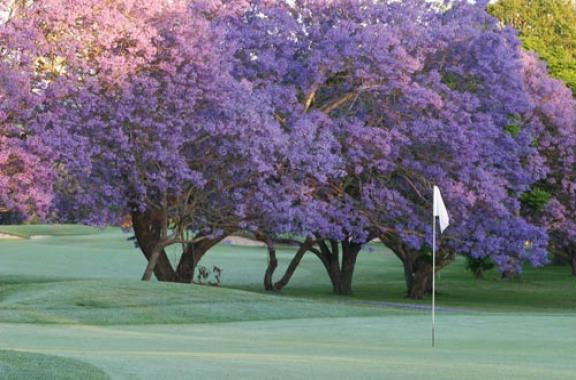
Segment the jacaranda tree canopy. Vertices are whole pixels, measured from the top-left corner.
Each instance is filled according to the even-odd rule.
[[[299,246],[292,270],[307,251],[317,255],[326,268],[336,294],[350,294],[356,257],[366,242],[379,238],[403,261],[408,294],[418,299],[431,289],[432,185],[441,187],[452,219],[451,227],[441,236],[438,266],[447,266],[457,254],[492,260],[502,272],[519,272],[523,263],[542,265],[547,261],[548,230],[573,236],[575,105],[565,85],[550,79],[538,58],[524,53],[514,30],[502,27],[485,10],[486,4],[455,1],[447,5],[419,1],[315,0],[289,2],[265,1],[40,0],[20,10],[0,30],[4,69],[24,84],[5,90],[14,95],[2,104],[6,115],[17,114],[18,123],[3,118],[2,130],[23,132],[1,147],[30,156],[29,172],[45,173],[46,198],[35,200],[42,210],[53,195],[52,211],[59,219],[106,226],[131,213],[138,243],[149,263],[143,278],[190,282],[201,255],[229,234],[246,230],[270,245],[289,234]],[[541,183],[554,187],[554,199],[546,206],[549,212],[526,212],[526,202]],[[163,249],[175,243],[184,247],[179,264],[173,268]],[[8,182],[18,184],[13,173],[2,171]],[[273,268],[268,268],[268,289],[280,289],[271,284]]]

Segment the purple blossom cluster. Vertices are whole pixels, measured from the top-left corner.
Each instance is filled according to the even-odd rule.
[[[10,62],[0,62],[0,210],[13,212],[29,218],[33,216],[44,217],[48,215],[53,199],[53,186],[55,182],[55,176],[48,164],[54,157],[49,148],[45,146],[41,136],[32,133],[29,126],[34,123],[34,108],[38,107],[41,97],[32,95],[30,82],[26,75],[22,75]]]

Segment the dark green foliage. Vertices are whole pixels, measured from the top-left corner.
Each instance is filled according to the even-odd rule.
[[[509,119],[509,123],[506,127],[506,131],[510,133],[512,137],[516,138],[520,133],[522,129],[522,121],[520,116],[518,115],[512,115]]]
[[[432,264],[433,259],[432,254],[432,248],[429,244],[425,244],[420,248],[419,252],[419,256],[418,256],[421,261],[426,262],[430,264]]]
[[[518,30],[521,39],[526,49],[535,51],[539,56],[547,62],[551,75],[564,81],[574,94],[576,94],[576,4],[573,0],[501,0],[489,6],[489,12],[507,25],[512,26]]]
[[[539,212],[543,210],[545,206],[551,198],[551,194],[544,190],[536,187],[523,194],[520,199],[524,207],[532,211]]]
[[[493,268],[494,268],[494,263],[488,257],[480,258],[474,258],[470,256],[466,256],[466,269],[472,272],[476,278],[484,278],[484,272]]]
[[[521,126],[516,124],[510,124],[506,127],[506,131],[510,133],[514,138],[518,136],[521,131]]]
[[[451,72],[446,72],[442,78],[442,83],[452,90],[463,92],[470,92],[475,93],[479,90],[480,82],[477,78],[469,77],[465,78],[455,73]]]

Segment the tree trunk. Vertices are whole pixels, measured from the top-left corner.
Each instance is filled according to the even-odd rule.
[[[204,254],[215,245],[224,239],[225,235],[215,239],[206,239],[193,243],[187,244],[185,249],[183,252],[176,270],[176,281],[183,283],[191,283],[194,278],[194,273],[197,266]]]
[[[557,266],[564,266],[568,263],[570,262],[569,258],[567,262],[566,258],[554,251],[552,255],[551,264]]]
[[[179,261],[176,271],[176,282],[185,283],[190,283],[193,281],[193,277],[197,262],[195,262],[193,253],[195,249],[192,244],[188,244],[182,254]]]
[[[354,243],[347,241],[326,241],[320,240],[316,242],[311,239],[307,239],[299,248],[282,277],[279,281],[273,283],[273,274],[278,264],[276,257],[276,252],[271,242],[267,242],[269,257],[269,261],[264,280],[264,286],[267,291],[280,291],[287,285],[301,261],[307,251],[314,253],[322,262],[328,274],[332,284],[333,293],[340,295],[348,295],[352,294],[352,285],[353,277],[357,256],[363,244]],[[342,247],[342,262],[340,265],[340,253],[339,255],[340,244]],[[314,244],[318,244],[319,249],[314,248]]]
[[[576,243],[569,243],[567,246],[566,243],[567,237],[562,237],[554,236],[553,244],[551,242],[551,250],[553,254],[553,264],[562,266],[569,265],[571,270],[571,275],[576,277]]]
[[[432,264],[429,258],[424,255],[420,252],[409,247],[396,235],[390,234],[385,236],[381,236],[380,239],[384,245],[391,249],[402,262],[404,269],[404,275],[406,286],[406,297],[414,299],[421,299],[432,293]],[[437,251],[437,258],[436,262],[437,271],[447,265],[453,260],[453,256],[442,251]]]
[[[264,280],[264,287],[266,291],[273,291],[275,290],[273,282],[273,275],[278,265],[278,261],[277,260],[275,247],[271,241],[266,241],[267,246],[269,255],[268,265],[265,273]]]
[[[334,294],[341,294],[342,282],[340,266],[339,251],[339,247],[337,243],[333,241],[330,241],[330,248],[324,241],[320,241],[319,244],[322,253],[325,257],[325,260],[322,260],[328,273],[329,277],[331,281]]]
[[[329,246],[326,241],[319,241],[318,243],[320,250],[313,251],[320,259],[324,265],[332,284],[333,293],[339,295],[352,295],[352,284],[356,261],[361,248],[362,244],[352,242],[345,240],[343,241],[331,241]],[[340,263],[340,247],[342,250],[342,259]]]
[[[357,258],[359,252],[362,246],[361,244],[354,243],[350,243],[346,241],[342,241],[342,257],[341,278],[340,295],[352,295],[352,284],[354,271]]]
[[[160,247],[157,247],[153,249],[152,253],[149,258],[147,267],[146,268],[142,278],[143,281],[150,281],[158,262],[160,256],[163,251]]]
[[[501,273],[501,279],[506,280],[512,280],[521,278],[520,273],[519,273],[515,270],[509,270]]]
[[[432,293],[432,267],[429,263],[422,260],[417,260],[413,266],[413,270],[410,285],[407,290],[407,297],[414,299],[421,299],[428,295]]]
[[[485,279],[484,270],[482,267],[480,267],[473,270],[473,273],[476,279],[482,280]]]
[[[273,290],[278,291],[282,290],[289,282],[296,269],[300,263],[304,255],[308,250],[312,244],[309,240],[306,240],[299,248],[297,252],[291,261],[282,278],[274,284]]]
[[[132,213],[133,228],[138,245],[145,258],[150,261],[155,249],[161,238],[161,233],[162,227],[161,222],[161,218],[158,214],[151,211],[139,212],[136,211]],[[175,272],[164,250],[160,250],[153,271],[158,281],[165,281],[170,282],[175,280],[176,276]]]
[[[565,248],[563,254],[566,258],[571,268],[571,274],[572,276],[576,276],[576,244],[573,243],[566,247]]]
[[[410,289],[412,285],[413,276],[414,272],[413,267],[413,261],[404,258],[397,255],[397,257],[399,257],[403,265],[405,284],[406,290],[408,295]]]

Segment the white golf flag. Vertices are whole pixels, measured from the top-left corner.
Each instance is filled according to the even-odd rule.
[[[442,233],[449,225],[449,218],[448,213],[442,198],[439,188],[435,185],[433,188],[433,213],[434,217],[439,217],[440,232]]]

